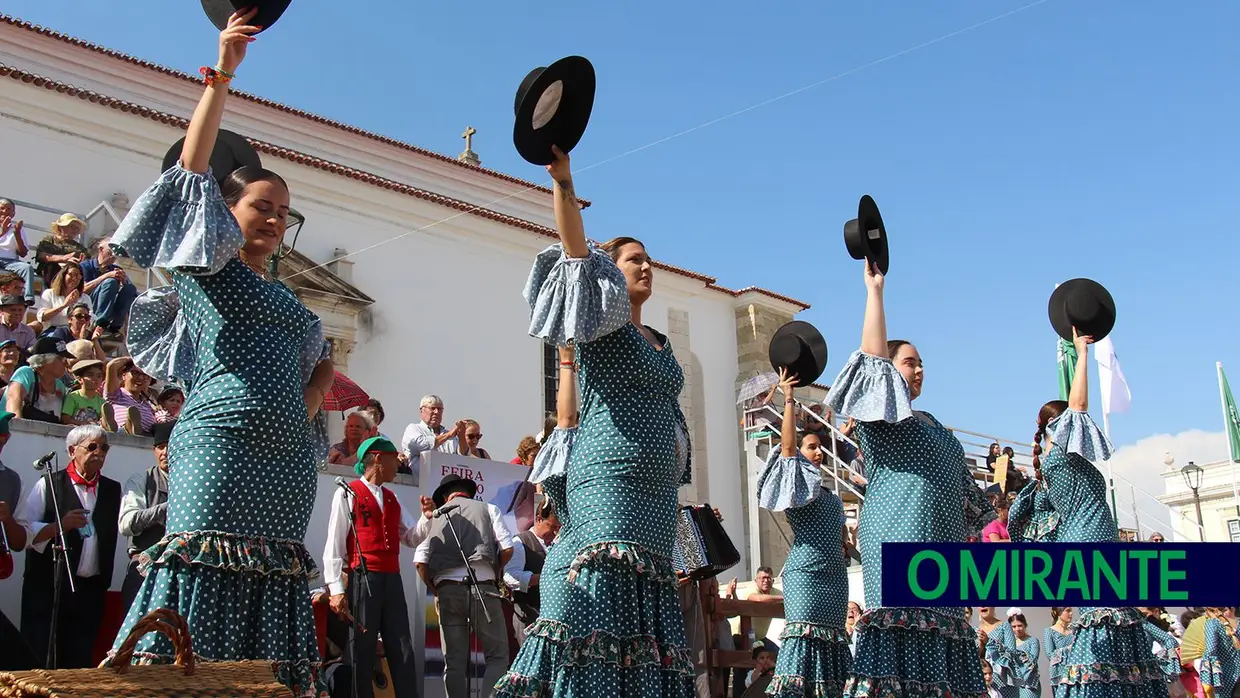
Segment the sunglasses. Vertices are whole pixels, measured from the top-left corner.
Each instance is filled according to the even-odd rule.
[[[89,320],[91,316],[84,314],[75,314],[70,316],[70,319],[79,320]]]
[[[84,446],[78,446],[81,448],[85,448],[89,453],[93,453],[97,451],[100,451],[105,454],[109,452],[110,448],[110,444],[100,444],[92,441]]]
[[[479,440],[482,438],[482,434],[468,435],[467,433],[466,437],[468,440],[475,441]]]

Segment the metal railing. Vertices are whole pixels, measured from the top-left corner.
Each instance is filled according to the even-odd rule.
[[[849,475],[864,479],[864,475],[838,457],[836,451],[837,441],[842,441],[857,449],[856,443],[840,432],[837,428],[806,408],[797,400],[797,407],[806,414],[810,414],[827,428],[831,437],[829,449],[823,448],[824,453],[830,464],[821,466],[822,470],[832,478],[835,491],[838,497],[842,488],[847,491],[860,502],[864,500],[864,495],[854,484]],[[756,438],[766,442],[769,448],[773,448],[780,437],[783,415],[771,405],[763,404],[756,407],[745,410],[746,422],[753,420],[754,424],[746,424],[745,431],[747,438],[769,429],[771,433]],[[774,417],[777,421],[771,421],[770,417]]]

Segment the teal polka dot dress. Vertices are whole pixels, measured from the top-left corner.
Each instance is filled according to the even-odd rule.
[[[1166,698],[1168,691],[1161,665],[1153,654],[1152,644],[1146,633],[1144,616],[1135,608],[1079,607],[1073,625],[1073,641],[1061,655],[1058,685],[1054,692],[1057,698]],[[1087,413],[1069,410],[1047,426],[1053,444],[1043,459],[1041,467],[1050,504],[1060,515],[1055,537],[1058,542],[1119,542],[1116,524],[1108,505],[1106,478],[1092,463],[1110,458],[1112,447]]]
[[[890,361],[855,351],[832,386],[827,400],[836,413],[857,419],[856,435],[870,475],[858,528],[867,609],[854,628],[857,635],[853,672],[844,691],[847,696],[887,698],[981,698],[986,691],[977,648],[977,632],[966,623],[963,608],[904,608],[883,606],[881,594],[881,542],[964,541],[968,535],[976,535],[995,516],[983,493],[968,472],[962,446],[952,433],[929,414],[913,412],[907,384]]]
[[[693,668],[671,563],[679,485],[688,480],[689,443],[678,401],[684,376],[665,337],[658,335],[661,350],[650,345],[631,322],[625,278],[608,256],[594,247],[586,259],[565,258],[558,244],[539,255],[525,292],[534,314],[530,334],[552,343],[576,342],[582,413],[569,450],[557,465],[546,464],[544,486],[555,497],[559,488],[545,484],[563,477],[568,518],[548,555],[541,580],[541,617],[527,630],[528,638],[506,676],[496,685],[496,695],[512,698],[558,697],[587,698],[690,698],[693,694]]]
[[[1202,685],[1212,687],[1217,698],[1226,698],[1232,695],[1240,681],[1240,651],[1237,647],[1238,642],[1235,628],[1217,618],[1207,619],[1204,630],[1205,647],[1201,662],[1200,678]]]
[[[326,453],[325,415],[308,422],[303,390],[316,363],[328,356],[319,321],[283,284],[266,281],[235,258],[244,238],[211,176],[190,173],[176,166],[141,196],[115,236],[113,246],[145,268],[171,268],[174,287],[148,290],[132,307],[127,343],[136,363],[147,373],[187,385],[187,399],[169,443],[170,472],[167,535],[139,559],[146,577],[117,637],[114,653],[135,622],[155,608],[173,608],[188,621],[196,653],[207,661],[272,660],[277,677],[297,695],[316,695],[320,665],[308,583],[318,570],[303,544],[316,493],[317,463]],[[171,661],[172,646],[162,635],[149,634],[140,641],[135,657],[144,664]]]
[[[1058,632],[1054,627],[1049,627],[1043,633],[1043,643],[1048,661],[1048,677],[1053,698],[1060,698],[1064,685],[1061,680],[1064,675],[1064,658],[1072,642],[1073,637],[1071,632],[1066,634]]]
[[[848,581],[842,540],[845,517],[842,503],[837,495],[823,487],[821,469],[802,456],[782,457],[779,450],[772,450],[766,467],[758,480],[758,499],[760,506],[774,512],[783,512],[793,533],[793,542],[782,573],[785,627],[780,636],[775,671],[766,693],[770,695],[791,698],[840,696],[852,669],[852,654],[844,628],[847,610]]]

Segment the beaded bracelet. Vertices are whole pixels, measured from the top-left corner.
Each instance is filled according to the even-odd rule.
[[[210,86],[229,84],[236,75],[220,69],[204,66],[200,69],[200,73],[203,77],[206,84]]]

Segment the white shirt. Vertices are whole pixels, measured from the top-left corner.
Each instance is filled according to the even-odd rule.
[[[435,432],[424,421],[409,424],[402,437],[401,448],[411,461],[424,452],[431,451],[436,451],[448,453],[459,453],[459,439],[455,436],[445,441],[439,446],[435,446],[437,435],[447,430],[441,425],[439,432]]]
[[[18,259],[17,251],[18,245],[16,226],[11,224],[8,229],[0,233],[0,260],[9,261],[13,261]],[[20,234],[25,243],[24,230]]]
[[[68,296],[59,296],[50,288],[46,288],[36,300],[36,316],[39,321],[44,323],[45,328],[68,326],[68,315],[73,306],[65,308],[54,316],[49,316],[51,310],[64,304]],[[83,304],[90,310],[93,318],[93,300],[89,294],[83,293],[73,305]]]
[[[513,535],[508,529],[503,519],[503,515],[499,508],[492,504],[487,504],[493,534],[497,542],[499,551],[509,550],[513,548]],[[465,566],[461,565],[447,570],[436,576],[431,582],[436,586],[445,581],[453,581],[462,582],[468,580],[468,574]],[[470,564],[478,581],[492,581],[496,579],[495,568],[480,561]],[[430,558],[430,539],[425,539],[417,547],[414,557],[415,564],[426,564]],[[445,534],[450,538],[452,533]]]
[[[15,514],[15,521],[26,529],[30,541],[51,522],[40,521],[47,506],[45,499],[47,478],[40,477]],[[98,534],[84,538],[76,575],[83,578],[97,576],[99,572],[98,547]],[[89,510],[88,519],[95,528],[93,519],[97,488],[90,490],[84,485],[74,483],[73,487],[84,509]],[[62,516],[77,508],[77,502],[58,501],[58,505]],[[52,538],[37,544],[29,544],[28,548],[44,553]]]
[[[349,515],[352,505],[345,492],[338,487],[333,496],[323,557],[324,579],[329,593],[333,595],[344,593],[343,571],[347,557],[347,541],[350,535],[349,522]],[[430,521],[426,516],[419,516],[416,522],[407,509],[402,506],[398,532],[402,544],[408,547],[417,547],[422,543],[429,531]],[[385,486],[373,484],[363,478],[359,480],[370,490],[381,512],[383,511]]]
[[[534,573],[525,570],[525,545],[519,536],[513,536],[511,540],[512,544],[512,555],[504,570],[504,582],[511,590],[524,592],[529,591],[530,582]],[[535,539],[541,551],[545,554],[549,546],[535,534]]]

